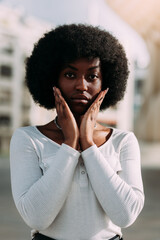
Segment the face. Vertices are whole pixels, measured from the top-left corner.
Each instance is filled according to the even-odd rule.
[[[68,64],[64,67],[60,73],[59,79],[58,82],[58,87],[59,87],[64,98],[68,104],[73,114],[83,115],[98,95],[101,90],[102,84],[102,76],[101,71],[100,62],[99,58],[95,58],[90,60],[86,58],[81,58],[69,64]]]

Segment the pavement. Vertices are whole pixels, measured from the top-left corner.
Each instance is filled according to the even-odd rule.
[[[134,224],[126,229],[122,229],[124,240],[160,240],[160,143],[150,143],[140,142],[140,146],[142,158],[142,174],[144,186],[145,194],[145,205],[140,215]],[[31,240],[30,233],[30,229],[23,221],[19,215],[15,207],[12,197],[11,191],[10,182],[9,161],[7,157],[1,157],[0,160],[0,224],[0,240]]]

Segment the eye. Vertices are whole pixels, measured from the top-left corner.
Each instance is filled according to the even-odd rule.
[[[88,76],[88,79],[92,81],[98,79],[99,78],[98,75],[94,74],[92,74]]]
[[[63,75],[67,78],[73,79],[74,77],[75,79],[75,74],[71,72],[68,72]]]

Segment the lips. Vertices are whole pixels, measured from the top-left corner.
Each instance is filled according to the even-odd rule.
[[[77,103],[84,103],[84,104],[88,103],[89,99],[87,96],[80,94],[78,95],[76,95],[71,98],[71,101]]]

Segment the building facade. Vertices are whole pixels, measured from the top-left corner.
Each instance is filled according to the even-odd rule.
[[[23,13],[18,11],[14,11],[10,9],[0,5],[0,25],[0,152],[4,153],[8,152],[10,139],[14,131],[17,127],[24,126],[31,124],[30,113],[32,103],[27,89],[25,85],[25,62],[27,57],[30,53],[32,49],[34,42],[49,28],[48,24],[40,22],[32,18],[24,18]]]

